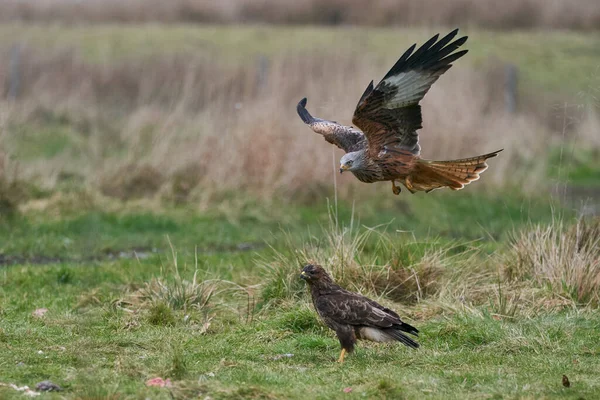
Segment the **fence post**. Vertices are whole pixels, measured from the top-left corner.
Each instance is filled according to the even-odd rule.
[[[518,73],[518,69],[515,65],[511,64],[507,64],[505,67],[504,92],[505,108],[508,113],[513,114],[517,113],[517,105]]]
[[[19,95],[21,75],[21,44],[14,44],[11,49],[10,54],[9,79],[8,96],[8,100],[16,100]]]
[[[266,87],[268,78],[269,58],[262,54],[258,56],[257,86],[261,89]]]

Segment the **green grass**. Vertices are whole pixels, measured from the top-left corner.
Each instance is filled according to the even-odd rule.
[[[16,37],[29,46],[40,48],[76,48],[88,61],[105,63],[118,59],[128,59],[146,56],[193,52],[206,55],[219,55],[221,59],[229,59],[237,62],[252,59],[261,54],[268,56],[293,52],[297,54],[309,51],[322,52],[326,51],[353,52],[369,57],[395,57],[398,51],[405,48],[414,42],[421,43],[435,32],[430,29],[369,28],[343,27],[339,28],[317,27],[221,26],[201,25],[170,25],[148,24],[141,27],[136,25],[107,25],[79,26],[2,24],[0,28],[0,44],[11,45]],[[600,53],[600,34],[593,32],[582,33],[561,31],[493,32],[471,29],[462,29],[470,36],[468,61],[477,66],[491,58],[517,65],[522,75],[520,81],[526,89],[539,90],[575,95],[581,92],[587,92],[599,83]],[[390,56],[390,42],[393,50]]]
[[[7,224],[0,232],[0,254],[24,255],[29,257],[37,255],[83,259],[130,249],[165,249],[167,234],[176,246],[192,254],[195,247],[204,252],[218,254],[234,250],[240,245],[262,245],[265,240],[280,240],[283,231],[288,231],[299,237],[317,233],[328,222],[329,208],[326,201],[313,205],[286,205],[275,203],[271,205],[249,200],[241,206],[234,204],[228,210],[199,212],[194,210],[191,205],[155,213],[134,207],[127,207],[124,211],[106,212],[102,207],[121,208],[117,201],[111,205],[95,204],[85,196],[76,192],[58,213],[49,216],[47,212],[29,212],[27,216]],[[440,238],[445,241],[461,240],[466,241],[474,240],[492,249],[514,230],[531,223],[551,221],[553,214],[564,213],[571,215],[566,211],[553,211],[552,204],[545,200],[523,197],[508,188],[501,192],[487,194],[480,190],[467,189],[458,196],[451,192],[440,192],[433,195],[420,194],[412,195],[403,193],[399,198],[391,195],[378,199],[365,201],[357,200],[354,216],[356,223],[371,226],[386,224],[387,231],[427,238]],[[337,214],[341,221],[350,221],[352,217],[352,204],[340,202]]]
[[[600,184],[600,154],[599,149],[578,147],[573,145],[560,148],[556,148],[550,153],[549,170],[549,175],[553,178],[572,185],[581,186],[585,186],[597,188]]]
[[[292,206],[251,204],[252,212],[201,212],[190,209],[100,211],[93,209],[65,210],[59,215],[33,211],[5,224],[0,232],[0,253],[35,259],[41,255],[63,259],[55,264],[39,265],[29,262],[0,268],[0,382],[32,386],[46,378],[62,386],[66,391],[47,398],[187,398],[199,395],[217,399],[280,398],[483,398],[594,398],[600,394],[598,329],[600,320],[596,312],[581,310],[556,313],[540,312],[529,318],[494,319],[486,304],[469,310],[418,317],[422,305],[393,305],[421,330],[421,350],[413,351],[399,346],[361,343],[343,366],[334,362],[340,347],[332,333],[319,323],[306,296],[296,301],[284,301],[254,310],[258,293],[249,305],[245,292],[227,282],[208,308],[171,307],[161,300],[139,303],[132,296],[157,279],[172,288],[189,286],[197,263],[199,280],[219,278],[243,284],[257,284],[268,278],[268,271],[257,267],[256,258],[273,259],[273,249],[259,246],[268,240],[276,250],[286,252],[285,236],[292,236],[300,243],[309,233],[318,240],[328,222],[327,206]],[[548,222],[554,217],[550,205],[509,195],[464,192],[410,196],[356,205],[355,215],[365,226],[385,223],[392,238],[410,235],[430,248],[455,241],[461,236],[480,239],[475,245],[484,250],[479,261],[485,262],[485,251],[501,251],[510,231],[526,228],[530,222]],[[174,382],[172,389],[146,388],[145,381],[158,375]],[[157,248],[140,259],[106,256],[135,248],[142,252]],[[349,204],[339,204],[339,221],[347,225],[352,212]],[[1,398],[21,398],[19,393],[0,387]],[[573,385],[569,390],[561,387],[562,374],[568,375]],[[43,307],[50,311],[42,318],[32,317],[32,311]],[[249,251],[239,251],[239,243],[253,243],[256,247]],[[419,257],[421,247],[406,252],[407,257]],[[366,245],[364,251],[375,256],[380,249]],[[167,236],[177,251],[177,270]],[[393,233],[410,227],[413,233]]]
[[[334,362],[339,350],[337,341],[330,332],[318,324],[315,315],[304,302],[263,313],[252,323],[217,320],[205,335],[179,318],[164,324],[155,324],[143,319],[132,328],[130,314],[110,309],[102,294],[97,294],[101,303],[84,309],[77,309],[78,295],[98,286],[97,268],[78,268],[73,283],[61,284],[56,281],[53,266],[35,269],[20,268],[9,273],[7,279],[18,279],[25,275],[21,291],[4,290],[0,342],[4,356],[0,364],[2,380],[32,385],[45,378],[63,385],[67,398],[118,395],[117,398],[169,398],[169,389],[147,389],[143,383],[154,376],[169,377],[177,384],[171,391],[180,399],[198,393],[215,398],[330,398],[350,397],[417,398],[426,395],[436,398],[559,398],[595,398],[600,392],[600,380],[596,372],[600,367],[600,346],[596,340],[600,322],[597,313],[571,313],[547,315],[510,322],[459,314],[448,318],[437,318],[416,323],[421,331],[421,349],[414,351],[399,346],[362,343],[343,366]],[[104,273],[101,286],[110,294],[126,275],[120,272],[120,279]],[[51,309],[42,321],[31,317],[30,312],[41,305]],[[131,265],[121,263],[103,268],[112,271],[126,269],[132,279]],[[573,387],[565,390],[559,381],[564,373],[569,376]],[[0,389],[3,398],[18,397],[15,393]],[[352,388],[352,395],[342,392],[347,386]],[[283,354],[294,354],[290,357],[276,357]]]

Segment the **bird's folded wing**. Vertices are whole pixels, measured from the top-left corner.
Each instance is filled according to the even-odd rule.
[[[358,294],[347,292],[339,292],[320,296],[316,301],[315,306],[322,317],[335,322],[339,324],[369,326],[381,328],[388,328],[402,323],[397,314],[388,310],[374,302]],[[380,307],[375,306],[371,303],[374,303]]]
[[[451,63],[466,54],[468,50],[452,53],[467,41],[467,37],[463,37],[451,42],[459,30],[455,30],[438,41],[439,34],[434,36],[413,53],[416,45],[411,46],[402,56],[375,88],[372,81],[361,97],[359,101],[353,117],[353,123],[364,132],[368,142],[369,154],[375,156],[382,151],[405,151],[415,155],[420,155],[417,130],[422,127],[421,107],[418,103],[425,95],[436,80],[451,67]]]
[[[306,97],[297,104],[297,111],[302,120],[315,132],[321,134],[329,143],[333,144],[342,149],[346,152],[350,152],[360,150],[365,145],[364,136],[362,132],[354,128],[342,125],[335,122],[313,117],[305,107],[307,102]]]

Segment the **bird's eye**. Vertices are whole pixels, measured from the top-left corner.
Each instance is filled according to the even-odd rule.
[[[346,163],[350,166],[354,163],[352,162],[354,161],[350,160]]]

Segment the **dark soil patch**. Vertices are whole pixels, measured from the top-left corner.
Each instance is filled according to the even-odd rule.
[[[122,259],[146,259],[155,254],[164,253],[163,249],[143,247],[135,247],[133,248],[120,250],[112,249],[107,249],[98,255],[82,258],[56,257],[40,255],[27,256],[17,255],[0,254],[0,266],[21,265],[25,264],[38,265],[42,265],[64,263],[82,263]],[[264,243],[238,243],[238,244],[215,246],[198,250],[198,254],[205,254],[241,252],[256,250],[264,247]]]

